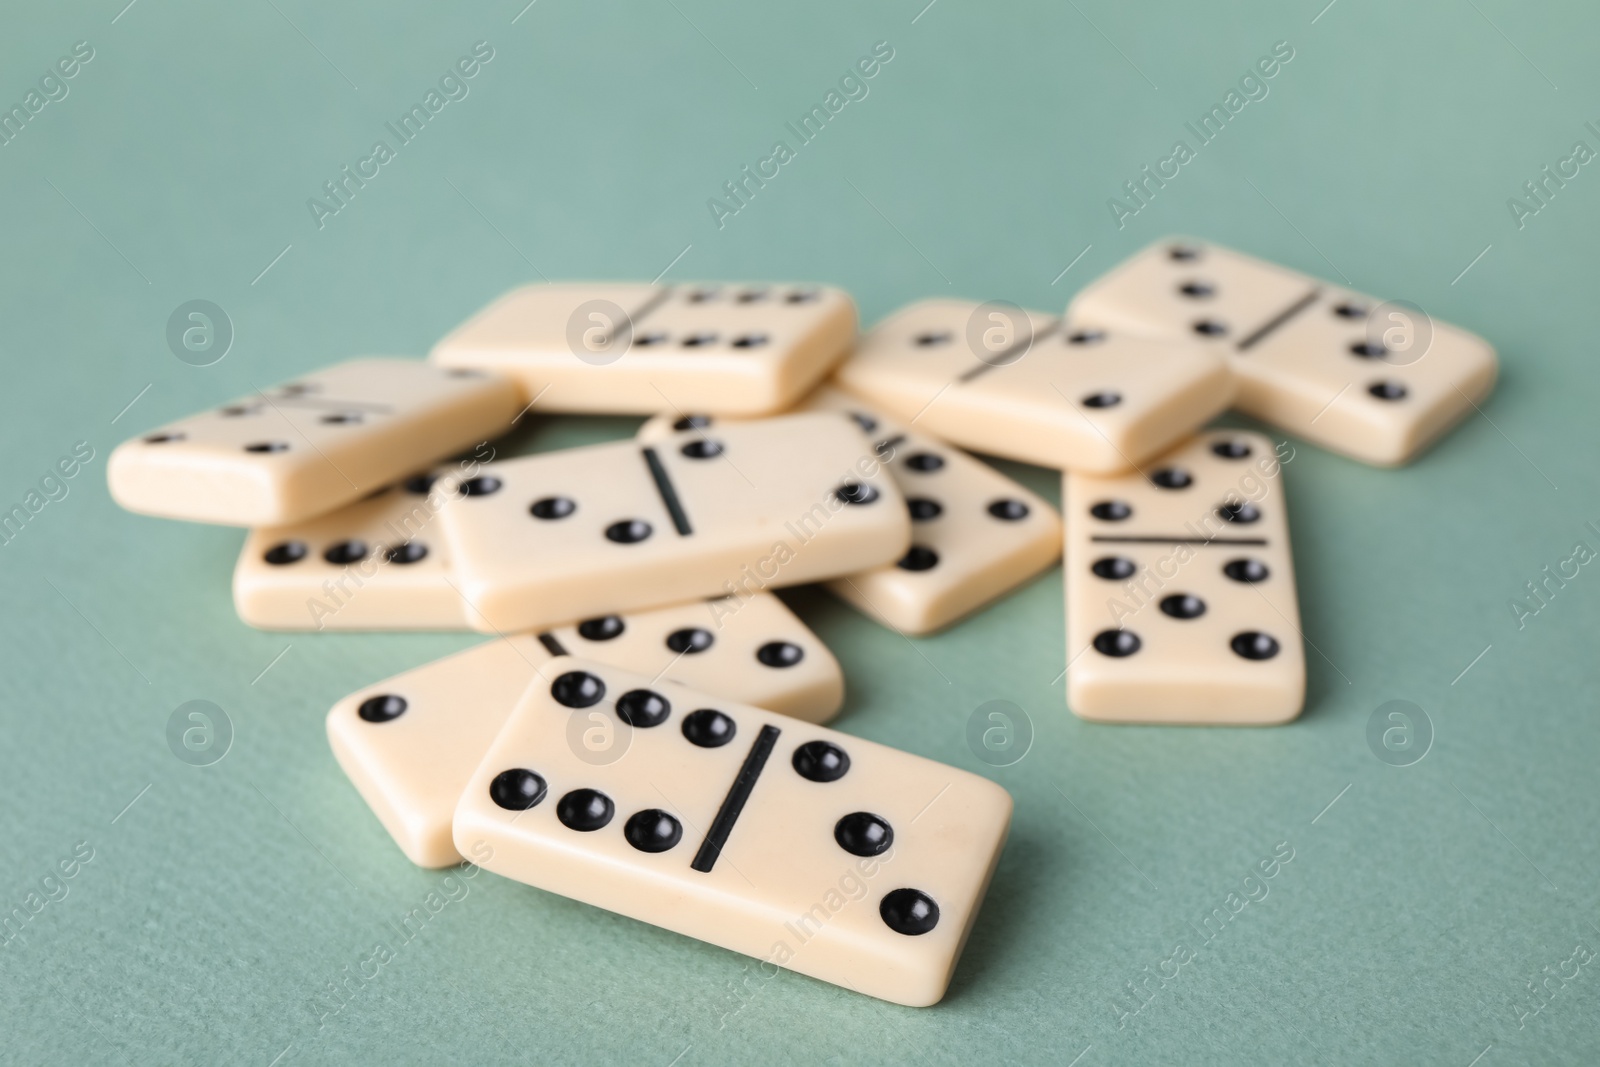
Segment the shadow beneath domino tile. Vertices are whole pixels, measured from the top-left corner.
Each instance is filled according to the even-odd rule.
[[[972,452],[973,457],[987,464],[1001,474],[1012,479],[1049,501],[1060,512],[1062,474],[1058,470],[1012,460],[984,453]]]
[[[1300,637],[1305,656],[1306,674],[1305,704],[1299,719],[1308,719],[1338,705],[1341,694],[1350,690],[1353,681],[1351,665],[1329,658],[1334,651],[1331,646],[1339,640],[1340,622],[1329,608],[1328,598],[1312,584],[1321,576],[1308,574],[1307,579],[1300,579],[1304,550],[1291,540],[1291,550],[1300,598]]]
[[[787,606],[809,626],[817,615],[830,612],[837,607],[849,610],[843,602],[832,596],[819,584],[806,584],[775,589],[773,591]]]
[[[1049,854],[1060,861],[1060,842],[1045,843],[1017,824],[1014,817],[1011,834],[941,1006],[970,1001],[975,1004],[1023,981],[1010,974],[1020,967],[1034,968],[1038,963],[1037,947],[1028,948],[1039,936],[1037,917],[1049,913],[1073,893],[1071,864],[1041,870],[1040,858]],[[1070,951],[1070,946],[1057,946],[1063,951]]]
[[[642,417],[629,416],[556,415],[540,414],[535,410],[521,416],[510,432],[490,442],[496,459],[504,459],[620,440],[631,438],[643,421]]]
[[[861,642],[852,643],[850,631],[857,627],[879,628],[876,624],[830,593],[821,584],[809,584],[771,590],[832,653],[839,662],[844,676],[844,702],[837,717],[826,724],[831,728],[848,730],[847,722],[866,707],[862,686],[863,679],[859,670],[853,670],[849,661]]]
[[[1307,660],[1307,674],[1305,704],[1300,715],[1294,722],[1309,720],[1320,715],[1332,713],[1340,704],[1340,695],[1351,689],[1344,678],[1308,644],[1306,648]]]

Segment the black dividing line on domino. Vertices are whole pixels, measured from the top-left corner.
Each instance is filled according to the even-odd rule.
[[[766,725],[759,732],[691,865],[691,869],[703,873],[709,873],[717,860],[773,749],[780,734],[778,727]]]
[[[537,635],[538,640],[544,648],[554,656],[560,657],[568,654],[567,650],[552,633],[542,632]]]
[[[685,511],[664,465],[655,449],[651,447],[645,447],[642,452],[659,495],[673,522],[678,534],[688,536],[693,532]]]
[[[1061,328],[1062,321],[1058,319],[1051,324],[1025,340],[1019,340],[1001,353],[982,360],[979,366],[971,368],[957,378],[957,382],[966,383],[990,371],[1009,364],[1021,358],[1033,344],[1046,338]]]
[[[1104,543],[1142,543],[1165,544],[1183,544],[1203,546],[1215,545],[1266,546],[1269,542],[1262,538],[1227,538],[1223,537],[1207,538],[1158,536],[1108,536],[1097,535],[1090,538],[1091,542]]]
[[[878,442],[874,446],[874,452],[882,459],[886,453],[891,453],[906,440],[906,434],[898,434]]]
[[[670,287],[664,287],[642,304],[628,314],[630,329],[637,326],[643,319],[658,308],[674,295],[675,290]]]
[[[1313,288],[1297,301],[1287,307],[1277,315],[1248,336],[1240,340],[1235,348],[1242,353],[1252,347],[1311,305],[1321,294],[1320,288]]]

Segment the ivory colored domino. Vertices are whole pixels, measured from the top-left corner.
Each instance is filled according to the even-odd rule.
[[[330,745],[340,766],[407,858],[421,867],[441,867],[460,861],[451,839],[451,816],[465,785],[524,691],[550,657],[534,636],[525,634],[491,641],[366,687],[336,703],[325,720]]]
[[[933,1004],[943,996],[1004,844],[1013,804],[1007,792],[985,778],[844,734],[586,660],[553,660],[526,693],[468,783],[455,813],[454,839],[458,852],[489,871],[864,993],[913,1007]],[[603,758],[568,741],[586,728],[612,738]]]
[[[234,604],[241,619],[253,627],[272,630],[468,630],[464,601],[453,584],[447,551],[440,538],[436,520],[441,500],[431,492],[433,476],[419,474],[373,496],[300,523],[251,530],[233,573]]]
[[[549,660],[572,651],[646,675],[714,691],[807,721],[824,722],[836,715],[843,698],[843,676],[833,654],[772,594],[759,594],[741,602],[694,602],[635,615],[602,617],[545,632],[492,640],[361,689],[334,706],[327,718],[329,740],[341,767],[407,857],[421,867],[442,867],[461,860],[451,840],[452,815],[468,780],[529,684],[539,679]]]
[[[1154,339],[1092,323],[1071,322],[1011,305],[940,299],[912,304],[892,314],[863,336],[855,354],[836,371],[836,380],[847,389],[957,446],[1054,468],[1106,473],[1122,471],[1177,443],[1226,407],[1233,395],[1234,383],[1224,361],[1206,344],[1184,340]]]
[[[710,436],[691,430],[652,444],[610,443],[486,464],[477,477],[440,480],[447,501],[439,518],[473,627],[502,633],[709,596],[740,594],[836,577],[897,560],[910,544],[910,525],[902,496],[849,419],[833,413],[809,413],[721,426]]]
[[[856,310],[850,297],[839,289],[803,284],[695,284],[674,286],[616,283],[562,283],[524,286],[501,296],[442,339],[429,357],[440,366],[485,368],[518,380],[527,398],[543,411],[651,414],[675,405],[705,411],[758,415],[782,410],[821,379],[845,355],[856,334]]]
[[[1491,392],[1497,376],[1496,351],[1483,339],[1450,324],[1430,319],[1413,306],[1389,304],[1215,245],[1171,237],[1151,245],[1078,294],[1069,312],[1112,325],[1169,337],[1206,337],[1223,342],[1240,388],[1235,407],[1285,431],[1367,463],[1383,466],[1403,465],[1472,411]]]
[[[1060,557],[1061,523],[1049,502],[962,451],[909,431],[863,401],[826,384],[803,400],[800,409],[837,411],[849,415],[874,443],[874,452],[886,464],[905,497],[912,522],[912,545],[898,561],[827,582],[828,590],[877,621],[906,634],[925,634],[942,628],[1006,594],[1055,562]],[[709,416],[676,417],[669,413],[646,422],[637,435],[640,440],[654,440],[678,428],[711,432],[722,420]]]
[[[345,362],[167,426],[117,446],[108,462],[108,482],[113,498],[128,510],[171,518],[241,526],[265,526],[295,523],[352,502],[435,461],[504,433],[521,407],[515,386],[510,381],[474,371],[445,369],[414,359],[368,359]]]
[[[1278,724],[1297,718],[1304,704],[1305,665],[1281,471],[1274,444],[1261,434],[1213,430],[1145,465],[1144,471],[1111,478],[1067,473],[1063,486],[1069,708],[1082,718],[1112,722],[1253,725]]]
[[[843,702],[844,684],[841,668],[830,650],[778,597],[768,592],[742,597],[722,597],[629,614],[604,616],[562,626],[538,635],[541,644],[551,655],[574,655],[714,693],[809,722],[823,723],[835,718]]]

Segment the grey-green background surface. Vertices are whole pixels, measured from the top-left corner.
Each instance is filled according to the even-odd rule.
[[[94,856],[0,951],[0,1060],[19,1063],[628,1062],[1430,1063],[1594,1063],[1600,959],[1560,982],[1542,1013],[1518,1020],[1528,983],[1565,970],[1578,942],[1599,949],[1595,691],[1600,579],[1586,566],[1520,626],[1509,602],[1596,532],[1595,242],[1600,164],[1588,164],[1519,229],[1505,202],[1600,121],[1593,8],[1472,0],[1187,4],[809,3],[782,8],[706,0],[652,0],[622,7],[551,0],[426,5],[78,1],[12,6],[0,17],[0,103],[14,103],[80,39],[95,56],[0,154],[0,508],[17,503],[80,440],[96,458],[0,552],[0,906],[17,909],[80,841]],[[105,456],[125,436],[358,353],[418,353],[500,290],[538,278],[816,278],[855,293],[867,323],[909,300],[942,293],[1053,309],[1120,257],[1172,230],[1200,235],[1426,309],[1488,337],[1503,356],[1503,382],[1483,410],[1410,468],[1378,471],[1301,444],[1286,473],[1310,674],[1305,717],[1268,730],[1119,728],[1080,723],[1064,709],[1060,570],[942,636],[908,642],[812,590],[789,599],[842,659],[851,694],[839,728],[992,776],[1017,798],[1013,835],[947,1000],[932,1010],[903,1009],[789,973],[765,980],[743,957],[483,874],[335,1016],[313,1005],[442,880],[405,862],[338,770],[322,733],[325,709],[350,690],[476,641],[469,635],[283,635],[252,632],[233,616],[228,582],[242,533],[121,513],[104,491]],[[495,57],[338,215],[318,227],[305,203],[481,40]],[[719,229],[705,203],[776,140],[880,40],[895,57],[794,161]],[[1106,201],[1173,142],[1279,40],[1295,58],[1121,230]],[[1432,751],[1409,768],[1380,763],[1365,741],[1369,714],[1393,698],[1415,702],[1433,723]],[[223,306],[237,335],[221,362],[194,368],[167,350],[167,316],[191,298]],[[1020,705],[1037,735],[1020,763],[989,769],[966,746],[968,716],[992,698]],[[191,698],[224,707],[236,736],[220,763],[192,768],[168,751],[167,717]],[[1295,857],[1210,945],[1192,929],[1283,841]],[[634,420],[551,419],[517,439],[518,449],[554,448],[629,433]],[[1199,955],[1127,1020],[1114,1007],[1182,942]],[[1004,466],[1054,499],[1054,473]]]

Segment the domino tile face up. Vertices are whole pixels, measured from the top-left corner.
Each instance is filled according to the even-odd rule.
[[[1240,385],[1236,408],[1296,435],[1369,464],[1392,466],[1406,463],[1477,407],[1493,388],[1497,374],[1496,352],[1482,338],[1404,305],[1383,302],[1215,245],[1171,237],[1150,246],[1084,290],[1072,302],[1070,313],[1168,338],[1205,337],[1222,343]]]
[[[905,421],[965,448],[1050,467],[1104,473],[1126,470],[1182,440],[1227,406],[1235,391],[1232,375],[1209,343],[1151,337],[1088,320],[1065,323],[1055,317],[1009,306],[950,300],[928,300],[898,310],[863,336],[856,353],[835,372],[838,384]]]
[[[826,582],[829,590],[875,620],[902,633],[919,635],[939,630],[1008,593],[1056,561],[1060,554],[1061,523],[1053,507],[1044,499],[962,451],[925,436],[911,433],[869,404],[826,384],[805,398],[800,409],[835,411],[849,415],[869,438],[905,496],[912,523],[912,545],[897,562]],[[708,416],[680,417],[670,414],[647,421],[637,438],[651,441],[677,429],[707,432],[723,420]]]
[[[250,531],[233,574],[234,605],[241,619],[256,628],[274,630],[467,630],[466,606],[452,582],[452,573],[437,522],[439,498],[432,493],[433,475],[414,475],[370,498],[299,523]]]
[[[818,382],[845,354],[856,333],[856,313],[851,297],[836,288],[799,284],[690,284],[669,287],[643,284],[583,283],[525,286],[501,296],[439,342],[429,358],[443,366],[485,368],[514,378],[540,411],[652,414],[673,406],[754,416],[781,410]]]
[[[543,647],[552,655],[573,655],[674,682],[810,722],[828,722],[838,713],[843,701],[843,676],[838,662],[826,645],[773,593],[757,593],[747,597],[722,597],[618,616],[604,616],[554,628],[538,636]]]
[[[1259,434],[1212,430],[1145,466],[1144,472],[1110,478],[1068,473],[1063,482],[1069,708],[1083,718],[1112,722],[1250,725],[1283,723],[1298,716],[1304,704],[1305,664],[1281,472],[1272,441]]]
[[[453,814],[467,782],[530,683],[551,680],[546,664],[573,651],[599,662],[759,706],[808,722],[825,722],[835,716],[843,700],[843,676],[832,653],[773,594],[760,594],[743,601],[693,602],[635,615],[600,617],[538,633],[496,639],[362,688],[333,706],[326,723],[331,746],[342,768],[406,856],[422,867],[442,867],[461,860],[450,837]],[[598,717],[578,720],[568,742],[582,748],[605,741],[610,725]]]
[[[163,427],[118,445],[108,462],[108,482],[113,498],[127,510],[177,519],[252,527],[295,523],[349,504],[442,458],[504,433],[522,405],[511,382],[472,370],[449,370],[411,359],[365,359],[334,365],[291,382]]]
[[[520,881],[878,997],[918,1007],[941,999],[1003,846],[1012,808],[1009,794],[984,778],[853,737],[584,660],[561,659],[544,668],[553,681],[532,685],[463,793],[453,828],[458,851],[480,866]],[[617,724],[618,753],[601,762],[567,744],[572,722],[597,713]]]
[[[692,430],[646,446],[624,441],[486,464],[478,477],[446,483],[441,523],[474,628],[506,632],[711,596],[750,592],[836,577],[899,559],[910,544],[910,524],[895,482],[875,461],[852,422],[834,413],[810,413],[721,426],[711,438]]]

